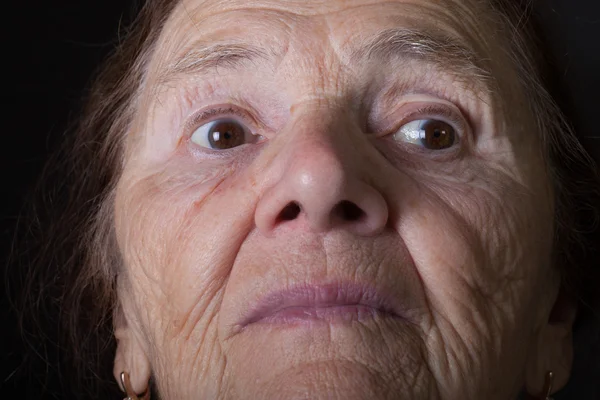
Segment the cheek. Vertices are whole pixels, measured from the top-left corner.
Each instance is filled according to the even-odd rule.
[[[142,315],[153,309],[146,323],[154,335],[164,335],[163,340],[194,331],[204,317],[217,312],[222,290],[225,286],[237,251],[252,221],[250,212],[253,197],[247,190],[224,187],[225,176],[202,179],[193,174],[180,174],[176,180],[171,169],[169,176],[159,173],[140,179],[124,177],[118,187],[115,207],[117,239],[122,253],[130,282]]]
[[[475,168],[470,178],[449,182],[433,175],[424,178],[422,174],[414,181],[412,189],[404,190],[417,195],[405,202],[405,209],[398,212],[397,230],[405,242],[422,282],[434,323],[433,329],[441,334],[427,345],[434,354],[468,354],[473,365],[496,364],[507,355],[500,352],[515,340],[515,332],[532,324],[530,315],[525,315],[531,308],[532,294],[542,272],[549,264],[552,226],[548,204],[540,195],[524,190],[515,182],[497,170]],[[490,354],[482,354],[480,349],[490,349]],[[396,195],[406,197],[406,192]]]
[[[404,172],[394,177],[393,181],[404,183],[388,187],[390,193],[389,202],[394,203],[390,215],[400,236],[406,243],[418,269],[424,279],[430,278],[433,286],[447,287],[448,274],[460,276],[464,283],[489,299],[506,290],[506,281],[534,281],[549,263],[552,243],[552,208],[551,195],[541,182],[545,182],[543,177],[525,185],[491,162],[470,158],[464,161],[453,163],[406,164],[401,166]]]

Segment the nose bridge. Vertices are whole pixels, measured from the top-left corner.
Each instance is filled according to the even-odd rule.
[[[289,130],[290,140],[287,144],[292,155],[291,162],[287,165],[291,168],[298,168],[299,172],[304,174],[315,168],[313,180],[326,174],[319,173],[325,170],[341,179],[350,174],[356,173],[358,168],[357,161],[361,160],[357,152],[358,145],[356,142],[363,140],[362,134],[343,112],[330,113],[322,110],[309,112],[305,110],[302,114],[297,112]]]
[[[383,198],[377,189],[366,182],[365,167],[366,158],[359,149],[368,143],[357,125],[346,112],[324,107],[319,102],[319,107],[303,105],[292,111],[292,119],[285,130],[279,134],[283,143],[276,157],[280,159],[276,164],[278,177],[270,188],[266,189],[258,205],[255,219],[257,227],[262,230],[268,232],[281,225],[320,232],[337,227],[343,227],[359,234],[371,234],[381,229],[387,219],[387,207]]]

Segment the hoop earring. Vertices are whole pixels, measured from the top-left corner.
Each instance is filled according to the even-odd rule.
[[[120,378],[123,390],[127,397],[123,400],[150,400],[150,391],[148,390],[140,397],[135,393],[131,387],[130,378],[128,373],[124,371],[120,374]]]
[[[540,400],[553,400],[550,396],[552,393],[552,384],[553,386],[554,375],[552,371],[548,371],[546,375],[545,383],[543,392],[543,396]]]

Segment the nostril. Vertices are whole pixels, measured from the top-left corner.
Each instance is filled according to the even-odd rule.
[[[339,203],[335,206],[334,213],[336,215],[345,221],[356,221],[360,219],[365,215],[364,211],[360,208],[354,203],[349,201],[344,200]]]
[[[293,220],[297,218],[301,211],[299,204],[295,202],[291,202],[286,206],[284,208],[279,214],[277,218],[278,223],[279,222],[284,221],[288,221]]]

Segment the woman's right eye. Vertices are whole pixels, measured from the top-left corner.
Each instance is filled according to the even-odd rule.
[[[259,136],[252,134],[248,128],[239,122],[233,119],[218,119],[207,123],[197,128],[191,137],[191,141],[200,146],[214,150],[225,150],[251,143],[256,143]]]

